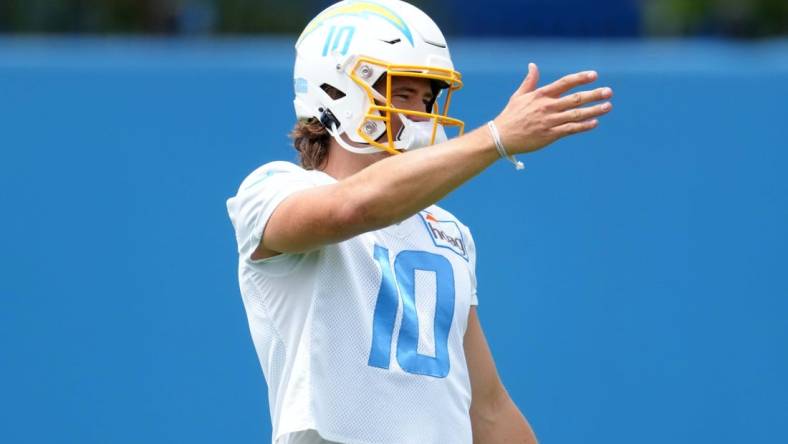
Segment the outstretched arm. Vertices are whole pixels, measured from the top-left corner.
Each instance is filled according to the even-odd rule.
[[[536,444],[537,440],[528,422],[509,396],[502,383],[497,372],[492,356],[485,338],[476,311],[476,307],[472,307],[470,311],[467,330],[464,339],[464,348],[470,376],[472,389],[472,401],[470,413],[472,422],[474,444],[496,444],[500,443],[523,444]]]
[[[498,157],[493,140],[487,128],[483,127],[468,134],[433,147],[386,158],[335,184],[312,188],[294,194],[281,203],[270,218],[255,257],[268,257],[278,252],[297,253],[348,239],[362,233],[382,228],[405,219],[434,203],[496,161]],[[563,137],[593,129],[597,124],[596,118],[610,111],[609,103],[588,107],[581,106],[613,96],[609,87],[562,96],[573,88],[593,82],[598,76],[593,72],[576,73],[537,89],[539,74],[536,65],[530,64],[528,75],[495,121],[500,131],[504,145],[514,154],[535,151]]]

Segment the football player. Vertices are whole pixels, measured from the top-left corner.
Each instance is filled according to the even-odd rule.
[[[575,73],[538,88],[539,70],[534,64],[502,112],[485,126],[464,134],[464,123],[449,114],[452,97],[462,86],[462,77],[453,64],[446,40],[437,25],[418,8],[399,0],[347,0],[332,5],[309,23],[297,42],[294,81],[297,124],[292,134],[302,165],[279,161],[265,164],[250,174],[227,204],[238,244],[240,286],[251,334],[268,386],[274,443],[402,443],[435,444],[537,442],[529,425],[502,385],[476,313],[476,252],[471,231],[450,213],[434,203],[503,157],[521,168],[514,155],[535,151],[563,137],[595,129],[598,118],[611,110],[609,87],[567,94],[571,89],[596,81],[596,72]],[[454,128],[460,136],[449,140],[445,128]]]

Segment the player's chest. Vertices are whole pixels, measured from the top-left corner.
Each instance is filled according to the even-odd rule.
[[[391,269],[395,276],[414,276],[415,281],[420,281],[420,277],[433,275],[438,286],[443,282],[450,282],[454,290],[464,296],[471,291],[472,272],[466,236],[456,220],[443,220],[434,214],[424,211],[398,224],[367,234],[365,242],[380,269]]]
[[[427,252],[440,255],[453,262],[468,264],[470,260],[467,235],[456,220],[442,218],[433,213],[423,211],[400,223],[369,233],[366,240],[386,247],[393,251],[406,250]]]
[[[399,224],[394,225],[370,234],[380,242],[387,243],[409,249],[434,252],[450,257],[456,257],[465,261],[469,261],[469,256],[467,240],[460,226],[455,220],[449,219],[444,220],[432,213],[423,211]]]

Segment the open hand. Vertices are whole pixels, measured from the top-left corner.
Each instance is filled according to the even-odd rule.
[[[593,71],[582,72],[569,75],[541,88],[536,88],[539,78],[539,71],[537,66],[531,62],[528,74],[523,83],[513,95],[504,110],[494,121],[500,132],[503,144],[511,154],[531,152],[542,148],[563,137],[591,130],[599,124],[597,118],[609,112],[613,105],[609,102],[589,107],[583,105],[608,99],[614,94],[609,87],[563,95],[576,87],[594,82],[597,78],[597,73]]]

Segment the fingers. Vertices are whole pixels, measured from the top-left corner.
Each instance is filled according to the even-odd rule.
[[[558,97],[570,90],[576,87],[593,82],[597,79],[597,73],[594,71],[588,71],[569,75],[568,75],[540,89],[545,95],[553,97]]]
[[[598,121],[596,119],[592,119],[587,121],[567,123],[553,128],[553,132],[558,138],[566,136],[580,133],[589,131],[593,129],[598,125]]]
[[[533,63],[529,63],[529,67],[528,74],[521,85],[516,92],[515,95],[524,94],[528,93],[536,89],[539,79],[539,71],[537,65]]]
[[[608,99],[612,97],[613,93],[610,88],[604,87],[606,88],[601,88],[591,91],[579,92],[568,95],[557,100],[553,106],[557,111],[562,111],[578,107],[589,103]]]
[[[538,67],[530,63],[528,74],[498,118],[500,132],[506,146],[511,148],[513,153],[524,153],[538,150],[564,137],[592,130],[598,126],[598,118],[612,111],[612,104],[608,101],[613,95],[612,89],[606,87],[567,95],[567,92],[579,86],[594,82],[599,77],[595,71],[586,71],[569,75],[541,88],[537,88],[539,77]],[[591,106],[585,106],[599,101],[605,102]]]
[[[558,126],[569,122],[577,122],[589,120],[606,114],[612,110],[612,105],[609,101],[592,107],[581,108],[577,108],[562,112],[556,115],[554,121]]]

